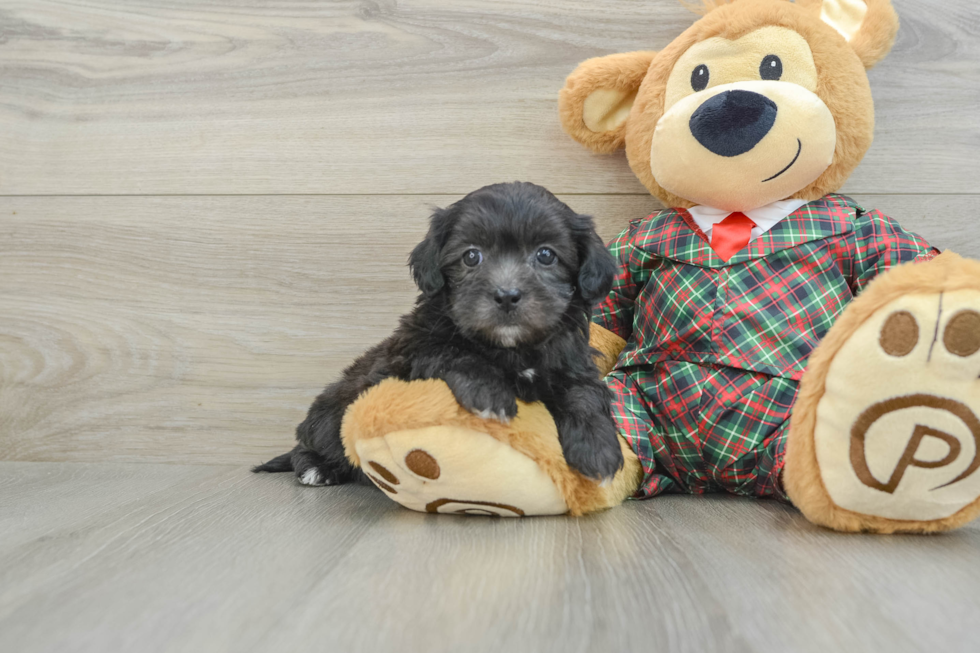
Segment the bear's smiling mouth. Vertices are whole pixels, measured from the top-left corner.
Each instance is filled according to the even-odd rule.
[[[772,180],[780,176],[795,164],[799,157],[802,149],[802,144],[799,138],[797,138],[798,146],[798,150],[796,154],[790,163],[781,170],[774,175],[766,179],[762,180],[762,183]]]

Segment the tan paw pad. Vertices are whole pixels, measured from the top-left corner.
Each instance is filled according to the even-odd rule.
[[[893,520],[926,521],[944,519],[976,503],[980,494],[980,329],[980,291],[960,290],[947,293],[903,296],[883,306],[867,319],[837,352],[827,373],[825,392],[818,405],[814,442],[821,480],[833,503],[846,510]]]
[[[515,517],[530,515],[565,514],[569,509],[552,479],[530,458],[485,433],[458,427],[437,426],[389,433],[385,436],[356,441],[355,447],[367,477],[393,500],[410,509],[422,512]]]

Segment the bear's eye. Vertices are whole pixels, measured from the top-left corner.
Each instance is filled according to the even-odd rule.
[[[538,262],[544,265],[552,265],[556,260],[556,255],[550,248],[542,247],[536,252],[536,258]]]
[[[783,69],[781,60],[778,56],[770,54],[765,57],[762,61],[759,69],[760,75],[763,80],[768,80],[775,81],[780,79]]]
[[[482,253],[476,249],[470,249],[463,253],[462,260],[467,267],[475,267],[481,263],[483,259]]]
[[[696,67],[692,73],[691,78],[691,87],[696,92],[703,90],[707,87],[710,75],[708,67],[702,63]]]

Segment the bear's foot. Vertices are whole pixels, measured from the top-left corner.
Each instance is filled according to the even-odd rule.
[[[451,426],[435,426],[426,428],[392,432],[380,437],[360,441],[355,446],[365,474],[391,498],[407,508],[423,512],[517,517],[521,516],[562,514],[568,512],[568,507],[555,484],[531,459],[485,433]]]
[[[408,382],[388,379],[364,393],[345,413],[342,435],[347,456],[390,498],[408,508],[422,512],[504,516],[554,515],[567,513],[578,515],[616,505],[636,490],[641,466],[624,441],[621,445],[628,462],[608,486],[602,487],[566,466],[553,419],[543,405],[518,403],[518,415],[507,424],[478,417],[459,406],[445,382],[432,380]]]
[[[851,304],[811,358],[794,411],[783,479],[791,499],[811,521],[837,530],[875,532],[930,532],[955,529],[980,513],[980,264],[948,253],[930,262],[900,266],[879,277]]]

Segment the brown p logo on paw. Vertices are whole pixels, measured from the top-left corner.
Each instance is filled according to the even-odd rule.
[[[858,479],[867,486],[890,494],[895,492],[908,468],[936,469],[952,465],[958,460],[963,448],[958,438],[952,434],[920,424],[916,424],[911,437],[888,480],[884,482],[877,480],[870,470],[865,449],[865,439],[869,430],[880,418],[897,411],[919,408],[931,408],[948,412],[960,419],[970,430],[974,443],[972,460],[965,470],[950,481],[932,489],[938,489],[958,482],[969,476],[980,467],[980,421],[969,407],[962,403],[946,398],[923,394],[888,399],[871,406],[858,419],[851,430],[850,460]],[[939,460],[924,460],[916,457],[925,437],[934,438],[944,443],[948,448],[947,454]]]
[[[430,513],[447,513],[473,515],[496,516],[525,516],[524,511],[516,507],[498,503],[481,501],[463,501],[454,499],[442,498],[429,503],[426,507],[426,511]],[[442,509],[450,505],[452,509]]]
[[[945,293],[902,296],[886,304],[860,325],[835,355],[827,372],[824,394],[817,406],[817,419],[813,437],[822,484],[835,505],[857,513],[897,520],[924,521],[943,519],[977,502],[980,492],[980,370],[980,291],[961,290]]]

